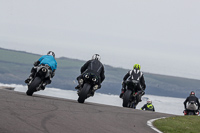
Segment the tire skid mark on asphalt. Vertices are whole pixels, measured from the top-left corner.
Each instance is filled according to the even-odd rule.
[[[10,111],[12,116],[13,116],[22,122],[35,129],[42,132],[44,131],[42,130],[36,126],[33,125],[25,119],[22,119],[18,113],[17,115],[16,111],[15,113],[13,109],[9,109],[9,111]]]
[[[78,103],[78,101],[75,105],[74,103],[72,107],[72,104],[69,108],[70,112],[74,113],[78,113],[82,112],[87,113],[101,113],[102,111],[98,109],[88,110],[88,106],[92,106],[92,105],[85,103],[81,104],[83,103]],[[76,104],[80,104],[81,105],[77,107],[82,107],[79,109],[77,108],[77,110],[74,110],[74,107],[76,107]],[[73,106],[73,110],[72,108]]]
[[[38,110],[45,110],[42,112],[33,114],[30,116],[27,117],[31,118],[29,117],[34,117],[38,115],[44,114],[45,113],[54,112],[58,110],[58,108],[55,103],[55,101],[50,101],[50,104],[48,101],[48,107],[54,107],[50,109],[49,108],[39,109],[35,109]],[[47,125],[48,121],[56,116],[52,114],[50,114],[46,116],[41,120],[41,127],[45,130],[41,130],[44,132],[45,131],[47,133],[49,133],[49,131],[46,125]],[[34,126],[30,125],[28,126],[32,126],[32,127]],[[38,102],[37,100],[36,102]],[[54,103],[51,103],[52,102]]]
[[[126,121],[127,119],[128,115],[129,116],[132,115],[136,115],[133,113],[124,113],[118,112],[116,115],[117,118],[121,121]],[[128,129],[133,132],[134,133],[134,132],[138,132],[139,131],[135,130],[135,128],[137,125],[137,123],[131,123],[134,125],[126,127],[126,128],[130,128]],[[130,108],[124,108],[127,109],[132,109]],[[127,116],[127,117],[125,117],[123,116]]]
[[[40,129],[33,125],[32,125],[24,119],[23,119],[19,116],[21,115],[15,112],[16,108],[19,108],[17,107],[19,106],[14,106],[15,108],[10,108],[12,107],[7,106],[7,109],[13,117],[14,117],[27,125],[30,126],[35,129],[42,132],[44,131]],[[6,101],[8,101],[11,99],[9,97],[6,97]],[[16,109],[19,110],[21,109]],[[9,98],[9,100],[7,99]]]
[[[49,120],[55,117],[55,115],[50,114],[48,115],[42,119],[41,123],[41,127],[45,130],[46,133],[49,133],[49,131],[46,125],[47,125],[47,124]]]
[[[37,113],[33,114],[30,116],[27,117],[32,117],[46,113],[53,112],[58,110],[58,108],[55,104],[53,100],[53,103],[48,105],[50,107],[54,107],[52,109],[46,108],[42,109],[38,109],[32,108],[28,106],[29,110],[41,110],[42,112]],[[26,102],[24,103],[24,104],[27,109],[26,103],[28,102]]]

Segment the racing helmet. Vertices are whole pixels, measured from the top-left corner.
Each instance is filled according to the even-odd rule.
[[[95,60],[99,60],[99,62],[101,58],[99,54],[94,54],[92,57],[93,61],[95,58]]]
[[[152,102],[149,98],[147,101],[147,104],[152,104]]]
[[[140,70],[141,66],[139,64],[135,64],[133,67],[133,69],[137,69]]]
[[[191,91],[190,96],[192,95],[195,96],[195,92],[193,91]]]
[[[50,55],[54,57],[55,59],[55,53],[52,51],[50,51],[46,54],[49,55]]]

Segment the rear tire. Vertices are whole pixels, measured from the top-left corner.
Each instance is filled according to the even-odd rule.
[[[86,99],[88,94],[91,87],[91,85],[87,83],[85,83],[79,94],[78,102],[80,103],[84,103],[85,99]]]
[[[188,114],[189,115],[195,115],[193,111],[189,111]]]
[[[36,89],[40,84],[42,80],[40,79],[42,78],[36,77],[28,87],[28,89],[26,93],[28,96],[32,96],[35,91],[36,93]]]
[[[133,91],[127,90],[126,91],[124,94],[123,99],[123,107],[129,107],[130,106],[129,103],[130,105],[130,100],[132,92]]]

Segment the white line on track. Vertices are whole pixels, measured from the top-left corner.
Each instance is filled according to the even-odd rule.
[[[166,117],[162,117],[160,118],[152,119],[148,121],[147,122],[148,127],[149,126],[154,130],[159,133],[164,133],[162,132],[156,128],[154,127],[152,123],[156,120],[165,118]]]

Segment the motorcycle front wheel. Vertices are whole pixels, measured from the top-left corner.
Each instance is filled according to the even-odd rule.
[[[91,87],[91,85],[87,83],[85,83],[79,94],[78,102],[80,103],[84,103],[85,99],[86,99],[88,94]]]
[[[131,90],[126,90],[123,97],[123,107],[129,107],[130,105],[130,100],[132,92]]]

